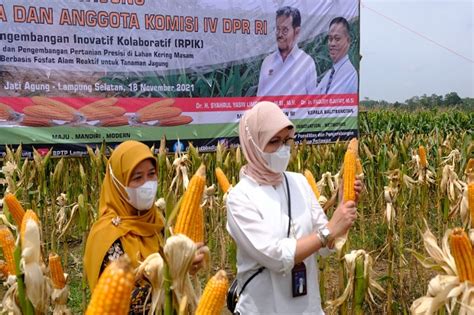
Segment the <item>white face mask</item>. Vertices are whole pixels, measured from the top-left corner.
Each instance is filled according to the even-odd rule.
[[[136,188],[126,187],[114,176],[112,169],[109,164],[109,169],[115,185],[119,185],[127,192],[128,198],[126,198],[128,203],[133,206],[137,210],[141,211],[148,210],[152,207],[155,200],[158,186],[157,181],[147,181],[142,185]]]
[[[157,181],[147,181],[142,185],[136,188],[126,187],[125,189],[129,197],[128,202],[136,209],[141,211],[150,209],[152,207],[155,200],[157,189]]]
[[[254,141],[250,133],[250,131],[245,121],[245,128],[248,138],[259,152],[260,152],[271,170],[276,173],[281,173],[286,171],[291,155],[290,151],[291,147],[284,144],[280,146],[276,152],[269,153],[262,151]]]
[[[262,154],[268,165],[271,170],[277,173],[280,173],[286,171],[290,158],[291,154],[290,153],[290,146],[286,145],[281,145],[279,149],[276,151],[272,153],[262,152]]]

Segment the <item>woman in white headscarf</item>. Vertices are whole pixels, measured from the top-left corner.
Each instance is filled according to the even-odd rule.
[[[240,143],[248,164],[242,167],[239,182],[230,192],[227,199],[227,229],[237,245],[237,269],[238,293],[245,287],[241,294],[235,310],[235,314],[324,314],[322,309],[319,288],[317,263],[314,254],[327,254],[335,238],[344,235],[353,224],[356,218],[356,204],[351,201],[339,204],[332,217],[329,221],[315,197],[309,185],[303,175],[291,172],[285,172],[290,158],[290,148],[295,132],[293,124],[276,104],[269,102],[260,102],[244,114],[240,121],[239,130]],[[362,190],[362,182],[355,180],[356,196]]]

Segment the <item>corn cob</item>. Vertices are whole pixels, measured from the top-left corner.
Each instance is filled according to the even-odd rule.
[[[224,270],[219,270],[207,283],[198,305],[195,315],[217,315],[221,314],[223,308],[225,303],[228,286],[228,281],[226,273]]]
[[[159,120],[159,126],[165,127],[168,126],[176,126],[188,124],[192,122],[193,120],[193,118],[189,116],[183,115],[181,115],[176,117],[165,119],[163,119]]]
[[[316,197],[316,199],[319,199],[320,197],[320,193],[318,188],[314,177],[312,173],[307,169],[304,170],[304,175],[312,190]]]
[[[55,100],[47,97],[37,96],[35,96],[31,98],[32,102],[37,105],[45,106],[51,109],[55,109],[63,112],[67,112],[73,115],[77,115],[77,110],[70,106],[60,101]]]
[[[348,150],[352,151],[356,153],[357,156],[358,154],[358,139],[356,138],[352,138],[349,143],[347,149]]]
[[[420,145],[418,149],[418,154],[420,158],[420,165],[422,168],[426,168],[428,165],[427,159],[426,150],[424,146]]]
[[[193,225],[194,223],[194,227],[191,231],[195,233],[191,235],[190,239],[191,238],[195,243],[204,242],[205,237],[204,224],[204,213],[202,207],[199,206],[192,219]]]
[[[98,100],[88,104],[81,108],[82,109],[86,107],[93,108],[111,107],[112,106],[118,101],[118,98],[112,97],[110,98],[106,98]]]
[[[120,116],[118,117],[109,118],[105,119],[101,119],[99,125],[103,127],[107,127],[122,126],[127,125],[129,124],[129,120],[128,117],[124,116]]]
[[[454,228],[450,235],[450,244],[451,252],[454,258],[459,279],[462,282],[467,280],[474,283],[474,259],[472,249],[472,245],[465,231],[461,228]]]
[[[6,279],[8,277],[9,273],[9,269],[7,264],[4,260],[0,260],[0,278],[2,279]]]
[[[465,174],[468,175],[471,173],[474,173],[474,158],[470,158],[466,166],[465,170]]]
[[[471,229],[474,229],[474,182],[468,184],[468,207],[470,215],[471,225]]]
[[[358,159],[357,157],[356,162],[356,175],[358,175],[363,174],[363,170],[362,165],[359,157]]]
[[[49,258],[49,267],[51,278],[54,288],[59,289],[61,289],[65,287],[66,283],[66,281],[61,263],[61,258],[55,253],[50,253]]]
[[[0,120],[8,120],[14,117],[14,110],[8,105],[1,103],[0,104]]]
[[[33,210],[27,210],[24,215],[23,218],[21,225],[20,233],[20,237],[23,244],[24,240],[24,236],[26,229],[26,225],[29,219],[35,221],[38,226],[40,226],[40,222],[39,219],[36,214]]]
[[[355,201],[355,193],[354,184],[356,177],[356,161],[358,153],[357,149],[358,147],[358,143],[357,139],[353,138],[350,143],[344,157],[343,176],[343,201]]]
[[[15,222],[17,227],[21,227],[22,220],[24,215],[25,215],[25,211],[24,209],[14,194],[9,193],[5,196],[4,200],[8,207],[8,210],[11,214]]]
[[[9,228],[4,225],[0,225],[0,244],[2,248],[5,261],[6,261],[8,273],[11,275],[16,275],[14,258],[15,244],[15,240],[13,235]]]
[[[134,281],[133,270],[130,264],[130,259],[126,256],[122,256],[118,259],[110,263],[106,268],[99,279],[97,284],[94,289],[90,302],[86,311],[86,315],[124,315],[129,313],[131,295],[134,285]]]
[[[122,116],[126,112],[124,108],[117,106],[107,106],[99,108],[97,107],[88,107],[91,105],[86,105],[88,106],[83,107],[79,110],[86,118],[88,120],[100,120],[108,118],[113,118],[118,116]]]
[[[223,193],[225,193],[229,190],[230,186],[229,180],[228,179],[225,174],[220,167],[216,167],[215,172],[218,183]]]
[[[187,236],[195,242],[202,242],[204,241],[202,208],[200,207],[205,185],[205,166],[202,164],[191,179],[187,188],[183,196],[183,199],[181,203],[174,230],[174,234],[183,234]]]
[[[40,105],[35,105],[33,106],[28,106],[23,109],[24,114],[26,115],[47,119],[55,120],[72,121],[76,118],[74,114],[59,108],[55,108],[50,106]]]
[[[168,107],[172,106],[175,102],[175,100],[173,99],[165,99],[155,102],[154,102],[138,110],[136,113],[141,116],[142,115],[154,114],[155,110],[160,109],[164,107]]]
[[[166,119],[171,118],[178,116],[182,113],[182,109],[175,107],[161,107],[163,108],[158,108],[156,109],[152,112],[146,112],[141,114],[137,113],[137,121],[140,122],[146,122],[150,121]]]
[[[26,115],[22,118],[21,125],[25,126],[36,127],[49,127],[54,125],[54,123],[49,119],[34,116]]]

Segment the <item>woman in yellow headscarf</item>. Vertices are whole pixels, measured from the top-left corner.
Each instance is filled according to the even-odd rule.
[[[163,216],[154,204],[157,190],[157,163],[149,147],[142,143],[135,141],[126,141],[119,145],[112,154],[107,165],[106,173],[101,189],[99,207],[99,217],[92,227],[86,245],[84,261],[84,266],[91,291],[94,289],[100,274],[108,263],[126,253],[130,259],[134,268],[149,255],[158,251],[164,223]],[[146,292],[150,289],[150,285],[141,280],[132,294],[132,300],[131,313],[143,313],[143,303],[136,301],[146,296]],[[194,266],[198,267],[203,259],[202,255],[197,255],[194,261]]]

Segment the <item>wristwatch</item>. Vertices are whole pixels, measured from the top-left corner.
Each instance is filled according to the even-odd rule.
[[[323,226],[323,227],[317,230],[318,238],[319,236],[322,246],[322,247],[326,247],[331,236],[331,233],[327,226]]]

